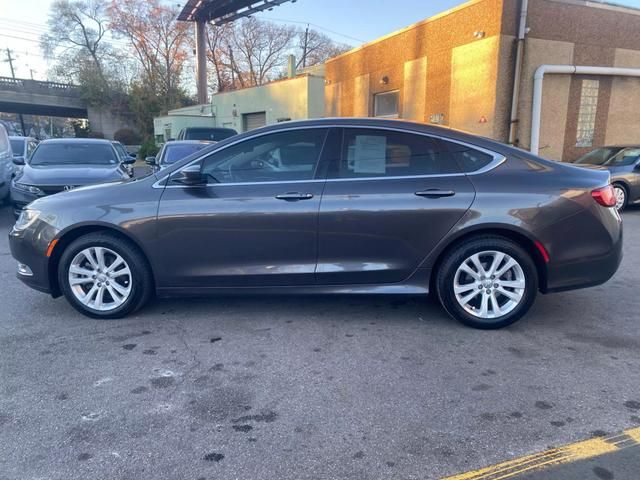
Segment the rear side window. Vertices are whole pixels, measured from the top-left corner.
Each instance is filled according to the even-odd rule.
[[[470,173],[475,172],[489,165],[493,161],[495,157],[488,153],[477,150],[465,145],[446,141],[443,142],[451,153],[452,156],[458,164],[464,173]]]
[[[402,132],[371,129],[345,129],[341,157],[330,173],[330,178],[355,178],[433,175],[459,173],[459,168],[449,152],[443,149],[441,142],[435,138],[427,136]]]

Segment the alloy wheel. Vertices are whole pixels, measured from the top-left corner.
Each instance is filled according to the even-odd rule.
[[[481,319],[494,319],[506,315],[515,309],[521,302],[524,296],[526,284],[525,274],[522,267],[514,258],[503,252],[492,250],[476,253],[464,260],[457,269],[454,278],[454,292],[456,300],[465,311],[474,316]]]
[[[116,309],[125,303],[131,294],[132,282],[131,271],[128,264],[119,254],[108,248],[95,246],[83,249],[75,255],[69,266],[68,279],[71,290],[76,299],[89,308],[104,312]]]
[[[626,192],[623,187],[618,186],[614,186],[614,192],[616,201],[616,205],[615,205],[617,210],[622,210],[624,207],[626,203]]]

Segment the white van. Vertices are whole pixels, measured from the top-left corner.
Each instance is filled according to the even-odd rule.
[[[7,198],[9,194],[9,189],[14,168],[12,150],[7,132],[4,126],[0,124],[0,203],[4,202]]]

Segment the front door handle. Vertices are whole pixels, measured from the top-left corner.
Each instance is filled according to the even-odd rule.
[[[287,192],[287,193],[276,195],[276,199],[288,201],[292,201],[307,200],[311,199],[315,196],[310,193],[305,193],[305,194],[297,192]]]
[[[431,189],[424,190],[415,192],[415,195],[428,198],[433,198],[450,197],[455,195],[455,191],[451,190]]]

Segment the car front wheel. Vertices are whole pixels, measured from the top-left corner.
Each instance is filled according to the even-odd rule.
[[[521,318],[530,308],[537,294],[538,280],[536,267],[530,255],[516,243],[505,238],[494,236],[481,236],[464,241],[447,254],[438,270],[436,283],[438,295],[442,305],[450,315],[466,325],[482,329],[494,329],[506,326]]]
[[[58,281],[63,293],[72,306],[82,313],[93,318],[109,319],[123,317],[141,307],[149,298],[154,287],[150,270],[144,257],[134,244],[114,234],[100,232],[82,236],[70,244],[64,251],[60,260],[58,272]]]

